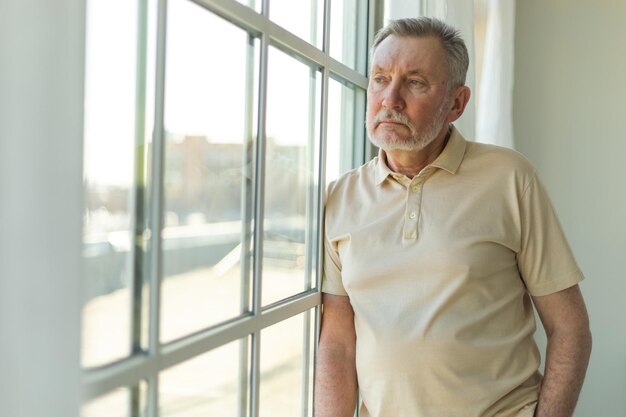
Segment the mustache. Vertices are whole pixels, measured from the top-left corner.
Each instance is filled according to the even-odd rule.
[[[398,123],[402,124],[406,126],[413,131],[414,127],[411,122],[405,114],[390,109],[386,109],[378,112],[374,119],[374,124],[377,124],[381,122],[391,120]]]

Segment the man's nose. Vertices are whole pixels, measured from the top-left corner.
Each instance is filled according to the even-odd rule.
[[[392,82],[388,84],[386,90],[385,88],[382,104],[382,106],[389,109],[400,110],[404,108],[404,101],[401,94],[401,84],[398,82]]]

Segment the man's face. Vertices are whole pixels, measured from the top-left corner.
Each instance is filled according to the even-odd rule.
[[[385,150],[421,150],[441,135],[448,124],[448,116],[452,103],[447,94],[447,70],[445,53],[439,40],[434,37],[399,37],[392,35],[382,41],[374,52],[368,88],[368,97],[366,123],[368,134],[372,142]]]

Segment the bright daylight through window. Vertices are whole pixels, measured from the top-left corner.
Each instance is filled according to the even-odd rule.
[[[85,196],[83,246],[84,271],[81,356],[86,397],[82,417],[151,416],[290,417],[312,415],[313,368],[318,324],[322,205],[327,182],[365,161],[364,118],[367,46],[373,30],[375,4],[356,0],[264,0],[87,0],[84,173]]]

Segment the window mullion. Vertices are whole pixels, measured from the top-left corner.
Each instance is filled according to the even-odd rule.
[[[372,43],[376,33],[383,26],[384,12],[384,2],[376,0],[369,0],[368,5],[368,19],[367,42],[365,73],[368,74],[370,61],[369,48]],[[367,142],[365,135],[363,133],[364,150],[363,155],[364,157],[362,163],[373,158],[375,154],[375,146]],[[365,106],[363,106],[363,110],[362,117],[365,118]]]
[[[148,217],[146,211],[146,173],[145,166],[146,162],[145,123],[146,99],[147,43],[147,0],[138,0],[138,14],[136,81],[135,114],[135,167],[134,186],[135,190],[134,197],[134,213],[133,259],[131,309],[132,314],[131,325],[131,332],[132,354],[138,354],[143,351],[142,340],[142,317],[143,303],[142,290],[146,273],[146,249],[144,238]]]
[[[255,143],[253,136],[256,104],[255,79],[257,69],[254,43],[257,38],[249,33],[249,45],[246,57],[246,93],[244,142],[242,148],[242,187],[241,191],[242,211],[241,250],[240,259],[241,269],[240,273],[241,289],[240,307],[242,314],[252,310],[251,275],[253,264],[253,229],[255,177],[253,172],[254,156],[250,151]],[[238,417],[246,417],[248,412],[250,345],[249,339],[240,340],[240,350],[238,392],[239,402]]]
[[[302,334],[303,340],[302,371],[301,409],[302,417],[309,417],[309,406],[310,400],[309,395],[311,386],[310,385],[310,378],[313,372],[310,366],[311,354],[312,353],[310,348],[312,336],[311,333],[311,322],[312,318],[310,309],[304,313],[303,320],[303,330]]]
[[[256,317],[261,313],[262,299],[262,282],[264,227],[265,177],[266,133],[267,85],[268,58],[270,39],[268,33],[263,33],[261,39],[261,56],[260,61],[258,123],[256,143],[254,178],[255,190],[253,268],[253,294],[252,312]],[[259,412],[260,380],[260,363],[261,329],[257,328],[252,335],[252,343],[250,377],[250,417],[257,417]],[[264,13],[268,11],[268,1],[264,0]]]
[[[367,36],[368,28],[368,20],[371,16],[368,12],[368,2],[363,2],[359,1],[356,6],[357,10],[356,33],[355,42],[352,46],[357,50],[355,51],[356,57],[356,66],[357,71],[363,74],[367,74],[368,72],[367,66],[368,52],[368,40]],[[376,3],[383,7],[385,2],[370,0],[369,3]]]
[[[143,290],[146,274],[146,243],[144,239],[148,218],[146,210],[146,173],[145,166],[146,162],[145,123],[146,99],[147,43],[147,0],[137,0],[137,45],[135,115],[135,173],[133,185],[134,189],[134,221],[132,245],[131,301],[131,355],[141,354],[145,347],[142,342],[142,336],[144,301]],[[133,417],[140,417],[142,413],[140,384],[139,381],[130,387],[130,394],[129,415]]]
[[[164,222],[164,198],[163,194],[164,184],[165,146],[164,123],[164,106],[166,47],[167,0],[157,0],[157,18],[155,94],[154,125],[152,147],[150,205],[150,228],[152,232],[150,236],[150,265],[149,270],[150,296],[149,331],[148,354],[158,360],[153,361],[154,367],[149,370],[148,417],[159,417],[159,401],[158,368],[160,353],[160,332],[161,286],[162,267],[161,262],[162,234]]]
[[[150,270],[151,296],[150,323],[149,354],[157,357],[160,349],[159,329],[160,293],[161,273],[162,275],[160,254],[162,245],[163,213],[163,194],[165,142],[163,118],[164,114],[165,64],[165,58],[166,50],[165,46],[167,11],[167,0],[158,0],[157,49],[155,104],[155,117],[152,150],[152,166],[150,204],[151,221]]]
[[[328,134],[328,111],[330,72],[329,68],[326,66],[322,68],[322,84],[320,118],[320,135],[318,169],[317,196],[317,225],[315,254],[314,261],[316,265],[315,286],[321,292],[321,277],[323,270],[323,255],[324,251],[323,230],[323,219],[325,199],[327,138]],[[313,317],[311,319],[311,312],[307,313],[307,322],[314,321],[313,336],[309,330],[309,337],[313,337],[313,352],[310,351],[310,343],[306,339],[305,344],[305,357],[308,359],[311,354],[313,355],[313,363],[311,371],[315,379],[317,352],[321,319],[321,309],[319,305],[315,310]],[[323,27],[324,33],[323,37],[324,41],[323,49],[326,54],[329,54],[330,48],[331,0],[326,0],[324,10],[324,23]],[[311,404],[311,414],[315,415],[314,398]],[[307,417],[305,405],[303,406],[303,417]],[[308,376],[304,382],[304,385],[308,385],[309,379]],[[314,387],[310,391],[314,397]]]

